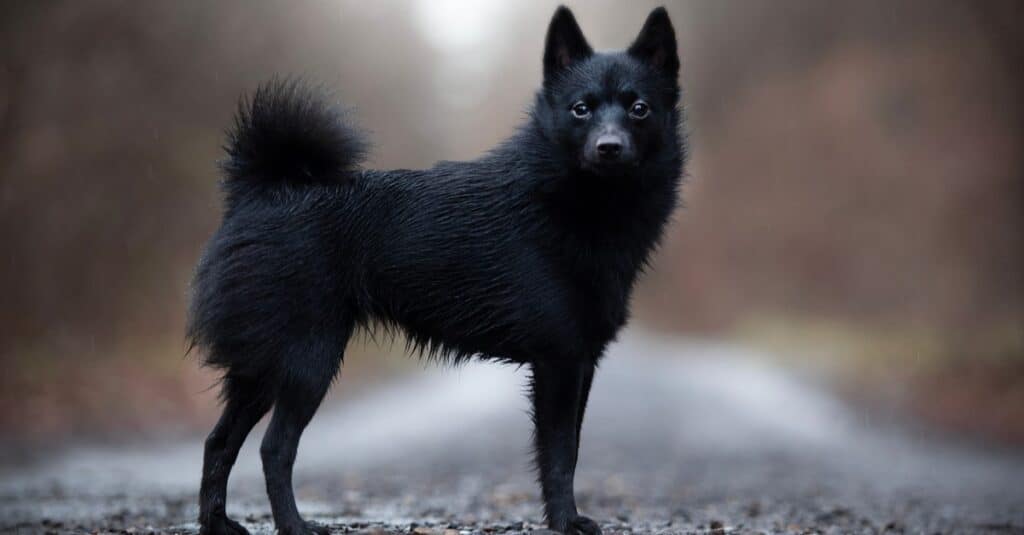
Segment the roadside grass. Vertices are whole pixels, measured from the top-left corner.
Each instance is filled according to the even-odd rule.
[[[831,382],[843,396],[869,411],[873,409],[906,420],[918,421],[935,430],[971,440],[980,440],[1015,446],[1024,446],[1024,327],[1014,321],[977,328],[940,328],[923,326],[858,324],[803,317],[793,318],[762,317],[743,322],[736,330],[736,337],[743,342],[763,348],[788,365],[817,373]]]
[[[13,351],[3,357],[5,371],[0,378],[0,465],[44,456],[70,444],[92,443],[105,444],[194,436],[207,431],[219,415],[217,372],[201,366],[196,352],[186,355],[186,347],[180,336],[166,338],[122,340],[116,343],[98,344],[90,340],[73,343],[52,340]],[[366,336],[355,336],[346,351],[343,374],[357,376],[358,380],[347,381],[344,389],[333,388],[326,404],[355,394],[384,379],[413,369],[417,361],[404,357],[403,340],[378,337],[376,341]]]

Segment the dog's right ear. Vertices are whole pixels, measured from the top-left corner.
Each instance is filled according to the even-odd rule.
[[[559,6],[551,19],[547,33],[544,57],[544,80],[548,81],[560,71],[583,59],[585,59],[593,54],[593,50],[586,40],[571,11],[566,6]]]

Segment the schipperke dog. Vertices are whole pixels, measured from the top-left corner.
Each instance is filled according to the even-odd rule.
[[[626,322],[631,291],[654,250],[675,206],[686,154],[678,79],[679,64],[674,30],[664,7],[651,12],[635,41],[623,52],[594,53],[568,8],[558,8],[549,24],[543,58],[543,81],[526,122],[508,139],[474,162],[442,162],[427,170],[371,170],[358,168],[368,144],[347,116],[300,82],[275,80],[243,100],[228,136],[223,170],[224,216],[195,272],[188,331],[190,341],[204,350],[205,363],[223,370],[223,414],[205,443],[199,521],[203,533],[245,533],[245,528],[225,515],[226,483],[245,436],[272,406],[275,410],[260,449],[274,521],[280,533],[323,533],[327,529],[300,518],[290,482],[299,439],[340,368],[347,341],[357,328],[400,330],[420,354],[455,364],[475,357],[525,365],[531,370],[531,398],[535,427],[535,454],[546,519],[551,529],[566,533],[600,534],[599,525],[577,511],[573,487],[581,424],[595,368],[605,349]]]

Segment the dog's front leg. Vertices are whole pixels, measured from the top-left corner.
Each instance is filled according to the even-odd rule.
[[[532,368],[532,396],[535,426],[535,452],[542,490],[546,518],[551,529],[565,533],[591,535],[600,534],[601,530],[595,522],[578,514],[574,494],[574,478],[579,436],[578,432],[583,406],[593,371],[593,363],[588,361],[536,362]]]

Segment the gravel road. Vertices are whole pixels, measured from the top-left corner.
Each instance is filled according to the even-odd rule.
[[[947,443],[866,419],[814,385],[801,380],[743,348],[689,340],[669,340],[633,331],[611,350],[597,376],[585,425],[577,487],[580,510],[601,522],[606,533],[1024,533],[1024,456]],[[539,497],[528,462],[530,430],[523,387],[526,372],[483,362],[452,370],[430,369],[343,403],[325,406],[303,437],[295,472],[300,508],[308,518],[330,525],[336,533],[431,534],[521,533],[540,528]],[[5,468],[0,475],[0,532],[194,532],[202,438],[187,443],[113,449],[76,449],[40,465]],[[257,453],[260,426],[244,448],[230,486],[228,512],[255,533],[272,533]],[[360,380],[346,375],[339,387]]]

